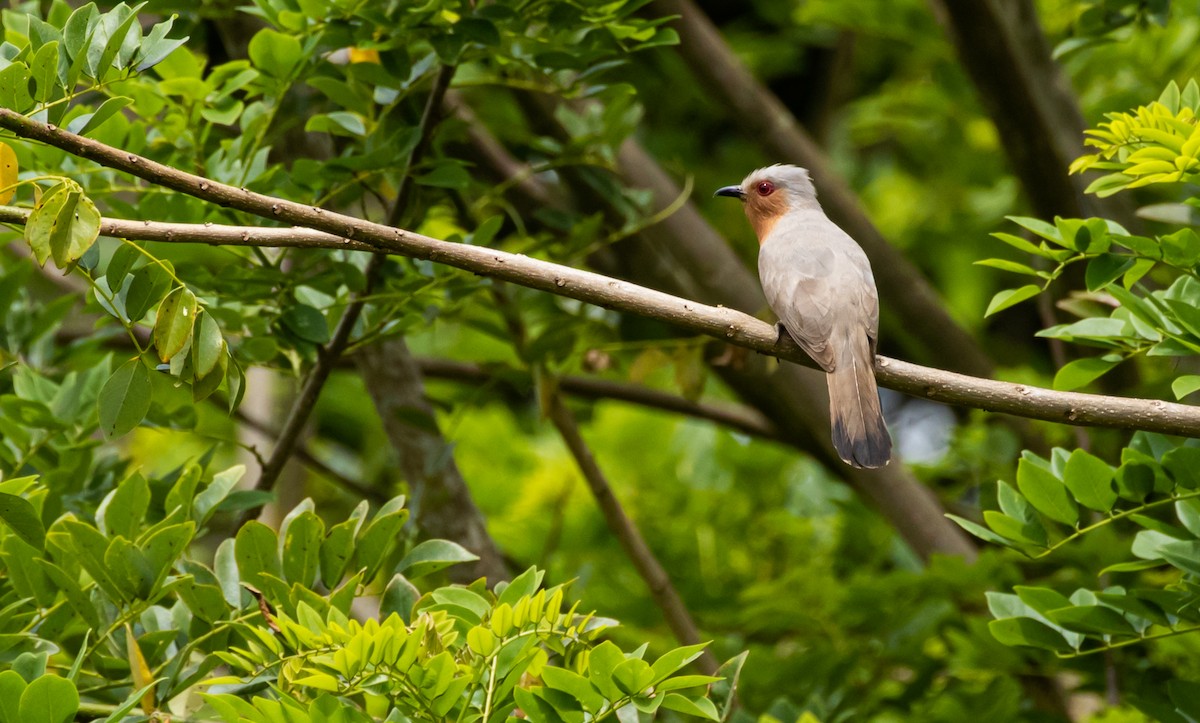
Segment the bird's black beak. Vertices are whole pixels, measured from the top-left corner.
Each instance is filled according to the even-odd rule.
[[[727,186],[718,189],[714,194],[714,196],[734,197],[743,200],[745,199],[745,194],[740,186]]]

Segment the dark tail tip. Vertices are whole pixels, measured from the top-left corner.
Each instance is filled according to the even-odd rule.
[[[842,420],[835,416],[832,427],[832,440],[837,453],[844,462],[854,467],[871,469],[885,466],[891,459],[892,441],[881,417],[877,417],[860,436],[851,436]]]

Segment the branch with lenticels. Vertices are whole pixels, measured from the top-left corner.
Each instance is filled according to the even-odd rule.
[[[104,219],[101,234],[130,239],[242,246],[290,246],[375,251],[430,261],[631,314],[637,314],[762,353],[807,366],[816,366],[787,335],[778,340],[775,327],[739,311],[698,303],[602,275],[499,250],[451,242],[218,183],[27,118],[8,109],[0,108],[0,128],[194,197],[301,228],[265,228],[180,224]],[[1108,427],[1200,437],[1200,407],[1162,401],[1057,391],[959,374],[880,356],[876,360],[876,375],[881,386],[939,402],[1072,425]],[[6,207],[0,211],[0,222],[23,223],[28,212]]]

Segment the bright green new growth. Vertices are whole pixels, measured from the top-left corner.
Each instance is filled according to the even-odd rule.
[[[1200,445],[1139,432],[1122,452],[1116,468],[1084,450],[1055,449],[1048,460],[1026,451],[1019,464],[1014,485],[1000,481],[995,495],[999,508],[983,511],[984,526],[952,515],[953,520],[977,537],[1041,559],[1100,537],[1104,561],[1094,573],[1102,579],[1120,576],[1123,584],[1077,589],[1068,596],[1048,587],[1016,586],[1011,593],[988,592],[992,634],[1004,644],[1046,649],[1065,659],[1200,631],[1200,613],[1194,604],[1200,584]],[[1101,348],[1104,355],[1076,359],[1061,367],[1055,377],[1055,388],[1072,390],[1090,384],[1122,362],[1135,357],[1189,357],[1200,353],[1200,238],[1190,227],[1155,236],[1134,235],[1108,219],[1055,219],[1053,224],[1030,218],[1012,217],[1034,240],[1006,233],[992,234],[1010,246],[1035,257],[1035,266],[995,258],[978,263],[1038,278],[1041,282],[996,294],[989,315],[1043,292],[1072,264],[1084,263],[1087,292],[1061,304],[1082,319],[1043,330],[1039,336]],[[1094,169],[1116,171],[1093,182],[1087,190],[1101,196],[1143,186],[1200,179],[1199,85],[1192,79],[1181,93],[1173,81],[1158,100],[1131,113],[1113,114],[1086,142],[1101,152],[1076,160],[1072,172]],[[1145,218],[1174,224],[1195,224],[1196,198],[1179,203],[1148,206],[1138,212]],[[1170,698],[1180,711],[1191,711],[1189,684],[1177,680],[1169,686]],[[1200,389],[1200,377],[1184,374],[1170,384],[1178,399]]]
[[[641,651],[627,656],[610,642],[596,642],[611,622],[576,613],[577,605],[564,610],[564,588],[539,589],[543,573],[532,568],[493,594],[480,585],[440,588],[420,598],[413,607],[393,611],[381,622],[371,618],[362,624],[331,607],[323,614],[301,601],[295,619],[283,614],[271,618],[275,636],[263,625],[247,626],[246,645],[216,654],[239,675],[210,679],[203,685],[240,687],[265,675],[274,675],[281,703],[321,707],[330,695],[361,702],[365,713],[389,720],[400,714],[409,719],[503,721],[519,708],[534,720],[565,720],[583,714],[590,720],[604,720],[629,704],[646,713],[654,713],[660,706],[717,721],[718,709],[702,690],[720,677],[675,674],[699,655],[704,646],[687,646],[667,653],[652,663],[643,660]],[[261,698],[248,705],[235,693],[205,694],[205,702],[231,723],[238,723],[240,716],[265,723],[274,704]]]
[[[213,474],[191,464],[165,479],[148,480],[135,472],[109,493],[90,520],[64,513],[44,533],[37,522],[48,493],[33,477],[0,482],[0,594],[11,601],[0,624],[16,670],[0,674],[0,692],[11,689],[14,701],[37,697],[25,687],[58,685],[70,693],[55,696],[50,718],[21,717],[17,720],[68,720],[78,710],[80,698],[115,722],[135,708],[165,710],[170,700],[193,710],[202,703],[223,721],[278,721],[283,706],[297,709],[287,721],[374,720],[503,721],[519,707],[533,720],[567,720],[584,712],[592,721],[609,718],[628,705],[650,715],[661,707],[717,721],[722,715],[706,688],[722,678],[679,673],[705,648],[700,644],[670,650],[653,662],[643,660],[645,646],[627,654],[600,636],[616,622],[578,613],[578,603],[567,606],[565,586],[542,588],[543,572],[532,569],[489,592],[483,579],[469,586],[440,586],[421,593],[412,582],[474,557],[452,542],[428,541],[411,548],[399,542],[408,513],[399,497],[368,516],[365,502],[328,534],[308,499],[288,514],[279,533],[253,521],[219,546],[211,564],[189,553],[214,512],[238,509],[233,489],[245,469],[239,466]],[[81,641],[66,679],[43,675],[54,648],[48,621],[88,631]],[[354,601],[371,591],[379,595],[381,620],[351,618]],[[215,678],[210,673],[223,662],[233,674]],[[161,507],[150,500],[154,488],[165,493]],[[742,660],[735,660],[728,674],[735,681]]]
[[[1200,111],[1200,85],[1192,78],[1182,92],[1173,80],[1157,101],[1128,113],[1108,113],[1109,122],[1087,131],[1086,145],[1099,149],[1100,153],[1081,157],[1071,164],[1070,171],[1076,173],[1091,170],[1117,171],[1095,180],[1086,191],[1105,197],[1123,190],[1159,183],[1190,182],[1200,179],[1200,127],[1197,122]]]

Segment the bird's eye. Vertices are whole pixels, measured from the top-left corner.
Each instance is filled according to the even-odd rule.
[[[774,184],[769,181],[763,181],[758,184],[756,188],[757,193],[761,196],[767,196],[774,192],[775,188]]]

